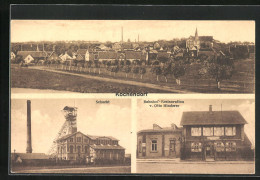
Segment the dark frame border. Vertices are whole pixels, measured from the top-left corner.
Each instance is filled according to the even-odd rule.
[[[45,5],[41,4],[37,5],[22,4],[18,5],[10,5],[10,9],[4,9],[5,16],[1,16],[1,38],[3,41],[1,42],[3,53],[1,51],[1,84],[7,84],[1,88],[1,94],[3,95],[9,93],[9,88],[8,83],[10,86],[9,78],[8,63],[5,59],[9,58],[9,51],[4,48],[8,45],[9,48],[9,31],[10,19],[91,19],[107,20],[111,19],[126,20],[136,20],[140,19],[145,20],[255,20],[256,26],[256,39],[255,43],[257,48],[259,46],[260,20],[260,6],[245,6],[241,5],[237,6],[221,6],[223,5],[198,6],[194,5],[190,6],[179,6],[171,5],[167,6],[163,5],[152,6],[148,5],[112,5],[106,4],[100,5],[94,4],[90,5]],[[2,162],[7,159],[6,152],[8,153],[7,147],[4,151],[3,148],[8,143],[7,136],[8,138],[10,102],[9,97],[5,95],[2,101],[3,109],[1,125],[0,134],[2,139],[1,143],[2,145],[0,158]],[[256,162],[256,175],[213,175],[216,176],[251,176],[260,175],[259,161],[258,157],[259,151],[260,140],[256,138]],[[260,73],[256,73],[256,94],[256,110],[258,106],[258,85],[257,80]],[[201,176],[212,177],[212,175],[183,175],[179,174],[174,176],[194,176],[196,177]],[[6,164],[1,166],[1,170],[10,172],[9,171]],[[149,174],[127,174],[132,175],[150,176]],[[256,119],[256,129],[260,128],[260,124]],[[259,52],[256,47],[256,60],[259,56]],[[259,67],[259,62],[256,61],[255,66]],[[256,111],[256,118],[259,117],[259,112]],[[258,137],[260,133],[256,131],[256,137]],[[57,1],[47,1],[54,4]],[[171,176],[173,175],[166,175],[160,174],[160,176]],[[117,174],[109,174],[110,177]],[[252,4],[252,1],[246,3]],[[108,174],[99,174],[103,176]],[[65,174],[68,175],[76,175],[74,174]],[[76,174],[79,175],[87,175],[85,174]],[[90,175],[98,175],[96,174],[87,174]],[[47,176],[51,174],[43,174]],[[157,173],[152,176],[158,175]]]

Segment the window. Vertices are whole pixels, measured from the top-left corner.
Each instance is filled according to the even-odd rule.
[[[191,130],[191,136],[201,136],[201,127],[192,127]]]
[[[176,151],[176,139],[172,139],[174,140],[170,140],[170,150],[174,152]]]
[[[77,137],[77,142],[81,142],[81,137]]]
[[[227,152],[236,151],[236,142],[226,142],[226,150]]]
[[[203,136],[213,136],[213,127],[203,127]]]
[[[81,146],[79,146],[77,148],[79,154],[81,151]]]
[[[154,152],[158,151],[157,150],[157,140],[152,140],[152,149],[150,149]]]
[[[88,139],[84,139],[84,142],[87,143],[88,143]]]
[[[214,143],[216,151],[219,152],[223,152],[224,151],[224,147],[225,147],[223,142],[219,142],[221,141],[217,142]]]
[[[71,138],[70,137],[69,142],[73,142],[73,138]]]
[[[70,153],[73,153],[73,146],[71,144],[70,149]]]
[[[225,135],[228,136],[235,136],[236,134],[236,127],[234,126],[230,127],[225,127]]]
[[[139,153],[143,152],[142,151],[142,143],[143,142],[139,141]]]
[[[202,150],[201,143],[199,142],[192,142],[191,145],[191,152],[201,152]]]
[[[214,127],[214,136],[224,136],[224,127]]]

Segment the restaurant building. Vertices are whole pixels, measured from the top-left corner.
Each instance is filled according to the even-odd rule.
[[[184,112],[181,121],[181,126],[183,126],[183,132],[182,145],[181,149],[182,159],[188,159],[211,160],[238,160],[251,158],[255,155],[251,149],[251,143],[244,131],[244,127],[247,123],[241,114],[237,111],[213,111],[211,104],[209,107],[209,111],[196,111]]]

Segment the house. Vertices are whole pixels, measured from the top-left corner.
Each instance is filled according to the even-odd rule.
[[[125,149],[121,146],[118,143],[119,140],[113,137],[109,136],[96,136],[86,135],[78,131],[71,134],[69,134],[60,138],[56,140],[57,144],[57,155],[58,159],[71,160],[84,159],[88,158],[93,160],[94,161],[103,160],[119,161],[123,161],[124,159],[125,153]]]
[[[117,52],[109,51],[101,52],[103,51],[99,52],[98,53],[98,60],[101,61],[108,60],[106,61],[116,60],[118,55],[117,56]]]
[[[244,127],[247,123],[241,114],[237,111],[213,111],[211,104],[209,107],[209,111],[197,111],[183,112],[181,123],[183,127],[183,133],[182,156],[183,159],[215,160],[235,160],[248,158],[248,156],[252,155],[251,147],[251,143],[248,138],[244,131]]]
[[[47,60],[50,61],[61,61],[62,60],[58,55],[57,53],[53,51],[48,57]]]
[[[59,56],[63,62],[69,60],[73,60],[73,57],[71,56],[66,52],[64,53]]]
[[[124,50],[135,50],[133,48],[133,44],[129,42],[125,43],[124,42],[121,46],[123,51]]]
[[[126,60],[128,60],[132,62],[135,60],[140,61],[141,61],[142,52],[141,54],[141,52],[133,51],[125,51],[125,56]]]
[[[35,61],[37,62],[41,60],[46,60],[48,56],[47,52],[43,51],[19,51],[18,50],[17,55],[23,56],[22,57],[26,64],[27,63],[32,63],[30,62]]]
[[[112,45],[112,49],[116,51],[120,51],[122,48],[121,44],[119,43],[115,43]]]
[[[161,51],[157,53],[157,60],[160,60],[158,61],[163,60],[169,60],[171,54],[166,52],[167,51]]]
[[[156,124],[153,124],[153,129],[148,129],[139,131],[137,134],[137,158],[162,158],[160,157],[176,158],[180,157],[181,142],[182,132],[182,128],[178,128],[175,124],[173,124],[169,127],[163,128]]]
[[[10,60],[15,60],[16,55],[14,54],[16,53],[12,52],[10,54]]]

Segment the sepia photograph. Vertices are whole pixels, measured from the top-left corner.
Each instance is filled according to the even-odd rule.
[[[10,61],[11,93],[131,93],[212,93],[255,94],[255,21],[236,20],[228,21],[203,20],[197,21],[191,20],[73,20],[10,20]]]
[[[255,99],[184,99],[186,100],[172,99],[144,100],[138,99],[137,125],[136,164],[136,173],[142,173],[149,174],[153,173],[160,174],[164,173],[167,174],[255,174]]]
[[[11,141],[10,150],[10,170],[12,174],[21,174],[28,173],[33,174],[42,173],[60,173],[64,174],[73,173],[79,173],[83,174],[90,173],[119,173],[127,174],[131,173],[131,100],[127,99],[101,99],[99,100],[93,99],[11,99],[11,128],[10,137]]]

